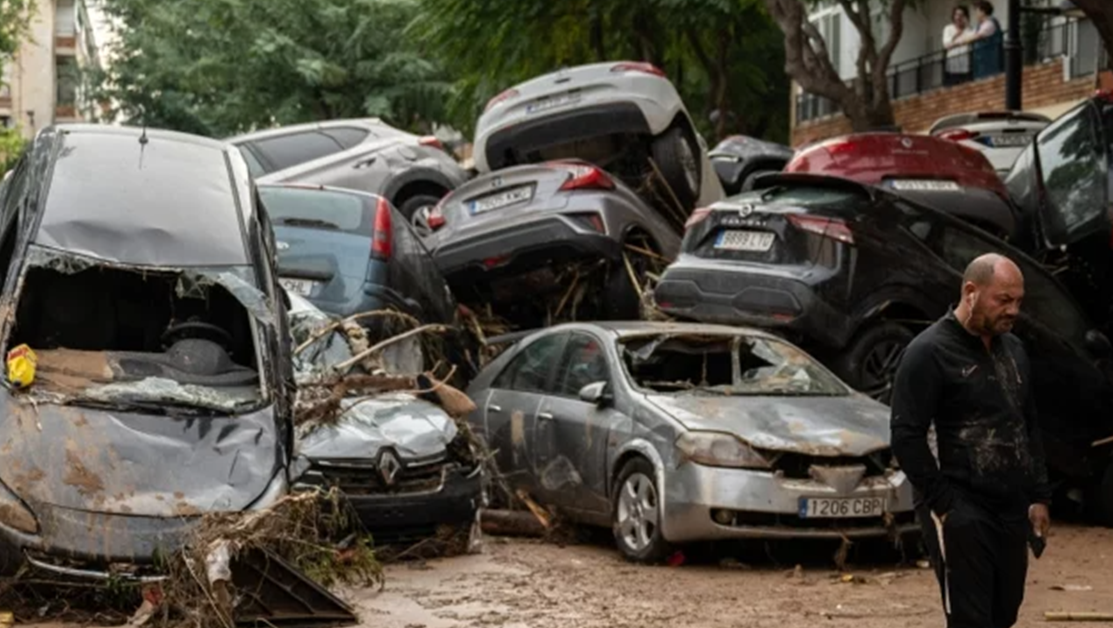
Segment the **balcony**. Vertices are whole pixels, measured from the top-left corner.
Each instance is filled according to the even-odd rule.
[[[1073,19],[1053,26],[1045,23],[1036,33],[1029,32],[1022,38],[1024,66],[1031,67],[1065,59],[1064,80],[1093,76],[1104,65],[1108,55],[1093,25],[1087,20]],[[954,87],[973,80],[945,83],[946,54],[944,50],[938,50],[917,58],[894,65],[889,69],[888,76],[890,95],[894,102],[918,96],[937,89]],[[795,121],[797,125],[840,113],[839,106],[824,97],[806,93],[797,96]],[[1004,57],[1002,53],[1000,65],[982,80],[1004,73]],[[966,67],[972,67],[971,53],[966,52]]]

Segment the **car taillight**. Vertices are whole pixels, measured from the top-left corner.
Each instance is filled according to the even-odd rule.
[[[971,131],[966,129],[953,129],[944,131],[936,135],[937,138],[956,142],[973,139],[977,137],[977,133]]]
[[[572,164],[556,162],[550,162],[549,165],[567,171],[570,175],[569,179],[558,189],[562,191],[582,190],[586,189],[609,190],[614,189],[615,185],[610,176],[600,169],[594,166],[583,164]]]
[[[392,220],[390,203],[384,198],[380,197],[377,202],[373,224],[371,254],[372,259],[389,260],[392,253]]]
[[[424,136],[418,139],[418,143],[423,146],[426,146],[438,149],[444,151],[445,149],[444,145],[437,137],[433,136]]]
[[[853,235],[844,220],[832,218],[813,216],[805,214],[789,214],[787,217],[790,223],[800,230],[827,237],[853,245],[854,241]]]
[[[685,230],[686,230],[706,219],[711,214],[711,208],[696,208],[690,215],[685,224]]]
[[[497,105],[511,98],[515,97],[520,93],[515,88],[510,88],[493,97],[487,104],[484,110],[484,112],[488,111]]]
[[[645,62],[625,62],[614,65],[611,69],[612,72],[638,72],[650,74],[661,77],[666,77],[665,73],[651,63]]]
[[[1094,97],[1101,99],[1109,103],[1113,103],[1113,91],[1106,89],[1099,89],[1095,91]]]

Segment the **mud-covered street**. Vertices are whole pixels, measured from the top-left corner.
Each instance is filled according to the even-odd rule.
[[[466,626],[547,627],[749,627],[801,628],[815,626],[934,628],[943,624],[937,587],[930,570],[873,561],[851,566],[842,574],[814,558],[799,571],[779,556],[791,557],[793,547],[777,551],[778,563],[761,555],[722,559],[698,557],[679,567],[645,567],[626,563],[604,541],[562,547],[533,541],[488,538],[482,555],[390,566],[382,593],[354,592],[363,625],[384,628],[452,628]],[[1108,578],[1113,552],[1113,530],[1060,525],[1052,534],[1047,553],[1032,565],[1018,627],[1043,626],[1046,611],[1113,611],[1113,579]],[[826,555],[825,546],[813,546],[812,557]]]

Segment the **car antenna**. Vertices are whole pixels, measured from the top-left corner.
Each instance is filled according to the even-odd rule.
[[[143,159],[145,152],[145,148],[149,141],[147,134],[147,127],[145,121],[144,123],[141,135],[138,139],[140,146],[140,151],[139,168],[142,169],[143,165]]]

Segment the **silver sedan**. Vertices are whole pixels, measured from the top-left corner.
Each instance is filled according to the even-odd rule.
[[[493,452],[500,471],[509,481],[578,522],[613,527],[618,548],[629,559],[646,562],[661,560],[679,543],[732,538],[860,538],[915,532],[912,487],[889,455],[889,409],[855,392],[800,349],[772,335],[751,329],[698,324],[610,322],[562,324],[524,337],[488,365],[468,390],[478,408],[469,421]]]

